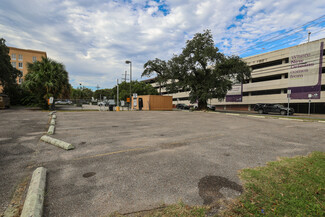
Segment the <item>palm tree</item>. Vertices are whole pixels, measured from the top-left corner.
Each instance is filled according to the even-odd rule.
[[[59,98],[57,97],[67,96],[70,89],[68,74],[63,64],[55,61],[49,58],[42,57],[42,61],[37,61],[33,63],[28,63],[27,68],[28,66],[28,73],[25,78],[24,86],[25,86],[27,90],[39,100],[39,105],[43,107],[47,107],[47,99],[50,97]]]

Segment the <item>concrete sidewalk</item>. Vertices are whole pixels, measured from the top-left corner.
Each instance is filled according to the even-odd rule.
[[[304,113],[294,113],[294,115],[289,117],[298,117],[305,118],[316,119],[320,119],[325,120],[325,114],[313,114],[309,115]],[[216,110],[216,112],[227,113],[247,114],[252,115],[261,115],[254,111],[246,111],[228,110]],[[282,116],[279,114],[262,114],[262,116]]]

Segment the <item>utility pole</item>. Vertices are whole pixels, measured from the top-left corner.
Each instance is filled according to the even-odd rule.
[[[132,90],[131,86],[132,80],[132,61],[128,60],[125,61],[126,64],[130,64],[130,103],[129,108],[131,111],[132,96]]]
[[[308,31],[308,42],[310,42],[310,37],[311,33],[312,32]]]
[[[125,82],[129,79],[127,78],[128,74],[126,70],[124,74],[121,75],[125,77],[123,79],[122,77],[122,82],[124,79]]]
[[[119,106],[119,81],[117,78],[117,109]]]

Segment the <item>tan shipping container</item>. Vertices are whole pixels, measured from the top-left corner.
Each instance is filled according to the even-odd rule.
[[[143,104],[142,110],[146,110],[163,111],[170,111],[173,109],[172,102],[172,96],[151,95],[150,95],[141,95],[136,98],[136,105],[135,107],[133,102],[132,105],[132,109],[140,110],[139,105],[139,101],[141,105],[141,99],[142,101],[142,106]],[[133,96],[132,98],[132,103],[133,101]]]

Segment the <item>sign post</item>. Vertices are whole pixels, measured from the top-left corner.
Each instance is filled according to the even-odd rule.
[[[287,116],[289,116],[290,104],[290,99],[291,89],[288,89],[287,92],[288,103]]]
[[[310,106],[312,95],[313,94],[308,94],[309,101],[308,112],[309,117],[310,115]]]
[[[119,106],[119,79],[117,79],[117,102],[116,111],[120,111]]]

